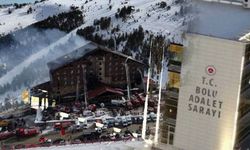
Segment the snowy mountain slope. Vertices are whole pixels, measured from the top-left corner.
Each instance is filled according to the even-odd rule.
[[[25,60],[26,58],[35,53],[41,49],[48,46],[50,43],[54,43],[56,41],[60,38],[66,35],[67,34],[56,29],[50,30],[52,29],[44,30],[39,30],[33,27],[28,27],[26,28],[18,31],[14,33],[4,37],[0,39],[0,64],[8,64],[3,71],[0,71],[0,77],[8,71],[9,71],[18,64]]]
[[[79,7],[83,12],[85,23],[81,26],[59,39],[57,41],[37,50],[37,52],[31,55],[21,63],[16,66],[6,74],[0,78],[0,85],[4,86],[8,84],[9,87],[15,87],[14,82],[17,77],[21,78],[25,74],[24,70],[30,69],[31,70],[41,70],[39,71],[33,71],[33,75],[40,74],[42,69],[44,73],[44,76],[39,76],[35,78],[33,83],[29,83],[29,87],[32,86],[49,78],[46,63],[47,62],[75,49],[80,46],[84,45],[87,41],[77,36],[76,31],[87,26],[93,25],[94,20],[103,17],[111,17],[112,21],[112,26],[116,26],[119,25],[121,32],[131,32],[140,25],[145,29],[155,34],[165,35],[170,41],[178,43],[182,43],[182,34],[186,27],[186,22],[192,17],[187,15],[183,15],[180,13],[182,8],[180,4],[176,4],[174,0],[167,0],[167,5],[171,7],[169,11],[156,5],[162,0],[111,0],[110,5],[108,0],[92,0],[87,2],[84,0],[76,0],[72,1],[68,0],[51,0],[31,5],[31,7],[37,9],[30,14],[25,14],[27,10],[30,6],[25,6],[19,10],[15,10],[10,14],[6,14],[9,8],[0,9],[0,21],[2,25],[0,25],[0,33],[8,33],[18,28],[19,24],[20,24],[24,27],[34,23],[42,19],[63,11],[69,11],[71,6]],[[128,5],[134,6],[136,11],[133,12],[131,16],[125,20],[115,18],[115,13],[117,13],[117,9]],[[25,88],[26,88],[24,84],[21,88],[15,89],[6,92],[0,95],[0,101],[9,93],[11,94],[20,95],[20,91]],[[111,36],[109,31],[101,31],[104,36]],[[32,64],[38,64],[43,62],[43,67],[39,68],[38,65],[34,67]],[[13,20],[13,25],[7,24],[2,24],[2,22],[8,22]],[[60,45],[64,45],[65,49],[61,50],[55,47],[60,47]],[[70,40],[74,41],[72,46]],[[112,9],[109,9],[111,5]],[[25,80],[21,82],[26,82]]]
[[[35,4],[29,4],[21,8],[17,9],[13,6],[5,8],[0,9],[0,35],[5,35],[7,34],[26,27],[36,22],[46,19],[47,17],[55,15],[69,10],[69,7],[56,5],[53,1],[48,1],[44,2]],[[27,10],[31,7],[33,9],[33,13],[27,14]],[[10,15],[9,11],[11,11]]]

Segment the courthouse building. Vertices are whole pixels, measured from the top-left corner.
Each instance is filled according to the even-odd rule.
[[[185,35],[185,40],[183,46],[174,44],[169,47],[170,55],[167,92],[165,99],[164,120],[161,126],[161,143],[165,143],[175,149],[188,150],[230,150],[238,148],[245,150],[250,147],[250,42],[250,35],[247,34],[250,32],[250,9],[245,8],[241,5],[230,3],[211,2],[195,0],[193,2],[192,13],[197,14],[196,18],[190,23],[188,31]]]

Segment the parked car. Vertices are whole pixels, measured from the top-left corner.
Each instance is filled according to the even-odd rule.
[[[86,117],[94,116],[94,113],[92,111],[88,110],[87,110],[83,112],[83,116]]]
[[[78,137],[81,141],[86,142],[90,140],[95,140],[99,139],[99,138],[101,134],[102,133],[98,133],[98,130],[87,129],[89,130],[84,130],[82,135]]]
[[[65,145],[66,143],[64,139],[58,138],[60,139],[57,139],[52,142],[54,146],[55,145]]]
[[[71,126],[73,124],[70,122],[60,122],[62,123],[59,122],[57,123],[55,123],[54,127],[56,130],[60,130],[62,128],[67,128]]]
[[[149,116],[150,116],[151,121],[155,122],[157,118],[157,116],[154,112],[150,112]]]
[[[121,124],[122,118],[120,116],[116,116],[118,117],[115,117],[115,126],[120,126]]]
[[[121,125],[124,127],[128,126],[128,122],[125,116],[123,116],[121,121]]]
[[[71,143],[72,144],[81,144],[82,143],[80,139],[76,138],[78,139],[74,139]]]
[[[135,97],[131,97],[131,102],[133,105],[133,107],[139,107],[141,104],[139,100]]]
[[[128,100],[126,103],[127,109],[132,110],[133,109],[133,105],[131,101],[132,100]]]
[[[95,104],[90,104],[88,107],[88,109],[92,111],[92,112],[96,111],[97,107]]]
[[[125,106],[126,104],[126,100],[124,99],[120,100],[111,100],[111,104],[115,106]]]
[[[95,116],[96,117],[100,117],[105,115],[106,113],[103,111],[96,111]]]
[[[126,118],[128,125],[131,125],[133,123],[132,120],[131,115],[127,115],[129,116],[126,116]]]
[[[25,145],[23,144],[17,144],[19,145],[15,145],[15,149],[24,149],[25,147]]]
[[[137,124],[142,124],[143,122],[143,116],[139,115],[138,117],[137,115]]]
[[[115,126],[121,126],[125,127],[128,126],[128,123],[125,116],[117,116],[115,119]]]
[[[106,122],[107,122],[107,126],[108,128],[116,126],[115,125],[115,118],[111,117],[107,117],[109,118],[105,118]]]

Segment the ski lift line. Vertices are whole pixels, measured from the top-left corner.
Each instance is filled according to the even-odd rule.
[[[164,62],[165,56],[164,58],[165,47],[163,47],[162,63],[160,78],[159,93],[158,99],[157,110],[156,126],[155,130],[154,143],[156,144],[158,143],[159,129],[160,113],[160,105],[161,99],[162,87],[163,71],[164,66]]]

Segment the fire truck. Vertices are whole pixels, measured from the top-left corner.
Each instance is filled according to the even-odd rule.
[[[27,136],[32,136],[36,135],[40,133],[40,129],[36,127],[32,127],[30,128],[17,128],[16,131],[16,136],[26,137]]]

